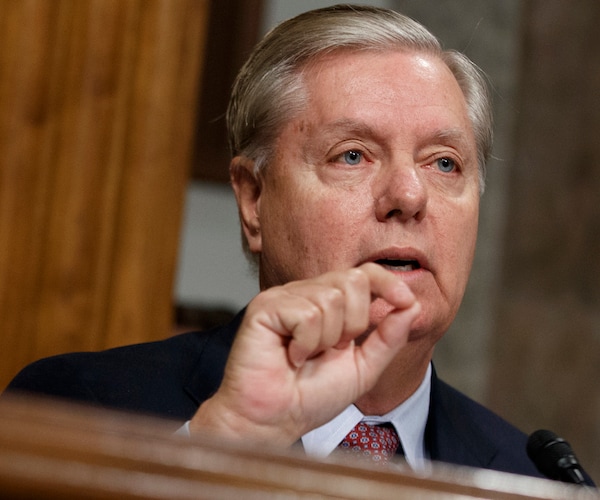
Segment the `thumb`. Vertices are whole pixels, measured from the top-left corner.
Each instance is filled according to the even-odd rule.
[[[373,387],[385,369],[403,347],[407,344],[412,324],[419,314],[421,309],[420,303],[415,301],[408,309],[396,309],[389,313],[386,317],[358,348],[359,361],[361,365],[361,377],[366,388]]]

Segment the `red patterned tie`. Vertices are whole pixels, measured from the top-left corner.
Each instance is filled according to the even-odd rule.
[[[351,454],[361,458],[370,460],[376,463],[383,464],[387,463],[389,459],[395,455],[400,443],[398,436],[393,426],[389,424],[381,425],[371,425],[360,421],[347,435],[337,448],[345,454]]]

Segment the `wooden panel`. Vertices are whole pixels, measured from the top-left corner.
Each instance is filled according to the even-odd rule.
[[[461,468],[433,464],[429,470],[417,474],[399,464],[397,468],[361,465],[332,458],[324,461],[312,460],[298,453],[266,449],[257,450],[248,444],[222,442],[209,435],[188,439],[172,435],[173,423],[137,418],[131,416],[76,406],[51,405],[40,401],[4,400],[0,406],[0,498],[71,499],[132,499],[149,498],[170,500],[215,498],[266,499],[340,499],[417,500],[502,499],[506,500],[597,499],[597,495],[576,486],[491,471]]]
[[[171,330],[171,300],[183,200],[188,177],[208,0],[5,0],[0,7],[0,213],[0,388],[26,363],[37,358],[64,351],[96,349],[165,337]]]
[[[227,139],[225,120],[225,113],[234,79],[259,37],[263,8],[263,0],[211,0],[208,34],[205,62],[198,114],[197,131],[194,142],[193,167],[192,174],[196,179],[228,183],[230,154]]]
[[[516,154],[512,162],[508,209],[500,308],[496,328],[490,393],[491,405],[527,432],[547,427],[571,442],[583,466],[593,478],[600,478],[600,311],[600,160],[597,150],[600,131],[600,41],[596,33],[600,17],[600,3],[596,0],[565,2],[558,0],[531,0],[523,4],[522,89],[517,113]]]

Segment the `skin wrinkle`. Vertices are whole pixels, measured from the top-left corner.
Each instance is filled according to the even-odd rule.
[[[312,125],[307,125],[308,121],[314,122],[318,120],[319,113],[324,107],[316,107],[316,109],[311,109],[312,113],[308,116],[312,117],[308,120],[306,119],[302,119],[292,124],[292,128],[293,130],[292,137],[296,137],[296,134],[302,132],[305,138],[305,143],[311,143],[314,135],[313,131],[316,127]],[[311,170],[309,169],[317,168],[313,165],[307,165],[298,160],[288,159],[289,163],[294,165],[295,169],[304,171],[306,169]],[[319,73],[317,78],[317,82],[313,84],[312,80],[310,80],[311,88],[321,88],[321,81],[325,71],[323,68]],[[306,194],[307,200],[302,203],[297,204],[301,206],[307,202],[311,194],[310,189]],[[353,85],[348,92],[351,93],[357,91],[356,85]],[[310,92],[309,105],[313,102],[314,98],[313,94],[314,93]],[[338,81],[337,77],[331,86],[337,88]],[[301,247],[303,252],[306,252],[308,249],[304,243]],[[282,176],[275,176],[278,178],[285,179],[287,174],[282,174]],[[314,154],[306,155],[305,153],[304,157],[308,156],[311,160],[314,156]],[[378,123],[380,120],[374,118],[374,123]],[[312,118],[315,114],[316,110],[317,118]],[[285,132],[280,135],[280,141],[283,136]],[[325,62],[330,63],[330,61],[324,61],[322,65],[325,65]],[[279,153],[280,148],[278,146],[278,157],[280,156]],[[352,200],[346,201],[352,205]],[[304,76],[308,81],[308,74]],[[345,118],[342,120],[347,120],[351,121],[353,120]],[[422,61],[421,56],[417,60]],[[353,207],[349,206],[346,208],[350,209]],[[435,81],[432,77],[429,80]],[[426,67],[431,68],[431,66],[429,65]],[[362,110],[367,106],[363,106]],[[287,126],[288,130],[291,127]],[[299,123],[302,126],[298,126]],[[377,195],[373,196],[377,198]],[[288,209],[292,207],[286,207]],[[319,258],[318,261],[322,261]],[[450,133],[445,133],[448,135]],[[347,202],[342,201],[343,203]],[[349,230],[352,232],[352,229]],[[307,81],[307,85],[309,84]],[[351,70],[352,72],[352,65]],[[285,207],[285,201],[284,204]]]
[[[280,129],[268,168],[255,176],[252,163],[240,156],[232,161],[232,182],[242,217],[248,248],[260,258],[260,294],[250,302],[227,363],[238,365],[235,371],[227,368],[220,390],[201,406],[192,424],[219,427],[219,409],[241,416],[232,433],[252,435],[290,445],[312,426],[325,423],[353,402],[365,414],[382,415],[406,400],[422,382],[435,346],[454,318],[466,287],[475,247],[479,202],[479,179],[476,144],[464,96],[449,68],[437,57],[403,51],[345,52],[320,60],[303,73],[307,105]],[[392,271],[370,261],[384,258],[400,260],[419,258],[424,267],[404,272]],[[345,297],[340,308],[321,292],[321,286],[339,288]],[[364,333],[341,326],[346,321],[354,325],[367,323],[369,334],[352,343]],[[452,159],[459,167],[440,171],[438,158]],[[354,286],[349,278],[354,271],[368,284],[366,289]],[[272,326],[256,323],[256,317],[265,317],[263,309],[270,310]],[[254,388],[272,378],[279,380],[264,393]],[[349,150],[360,152],[349,164],[343,152]],[[290,422],[289,405],[300,405]],[[282,333],[274,320],[286,325]],[[249,404],[243,403],[246,390]]]
[[[278,216],[283,205],[289,211],[289,200],[294,198],[296,207],[309,206],[314,208],[298,214],[300,219],[285,217],[288,225],[293,224],[298,228],[293,234],[305,234],[308,229],[323,227],[323,215],[332,211],[318,207],[322,203],[327,204],[327,199],[316,196],[326,185],[333,189],[332,193],[347,193],[336,198],[336,207],[334,211],[348,214],[344,221],[346,240],[356,239],[358,248],[370,248],[369,241],[374,238],[390,240],[391,228],[382,227],[372,228],[371,232],[362,235],[363,219],[353,219],[350,214],[366,211],[373,200],[380,200],[382,194],[372,191],[368,198],[356,194],[364,184],[376,185],[361,174],[354,181],[332,182],[329,170],[323,166],[321,146],[333,137],[360,137],[363,142],[374,141],[378,149],[392,152],[383,154],[382,163],[394,162],[397,156],[396,150],[409,151],[409,157],[414,157],[413,147],[404,145],[415,143],[415,137],[421,138],[414,147],[419,150],[426,144],[433,149],[437,149],[437,141],[456,144],[452,149],[464,151],[460,156],[463,162],[470,165],[464,181],[469,183],[471,194],[464,202],[454,201],[461,211],[478,203],[476,152],[470,124],[463,101],[460,108],[445,106],[448,96],[463,95],[449,70],[441,63],[423,64],[422,56],[408,58],[419,63],[419,76],[423,71],[436,70],[422,85],[433,84],[437,90],[441,71],[452,83],[449,87],[454,92],[444,91],[439,104],[428,105],[432,118],[443,121],[431,130],[432,122],[412,124],[407,122],[411,114],[422,109],[416,97],[408,97],[409,105],[414,105],[415,111],[406,108],[404,99],[412,90],[402,82],[400,95],[396,89],[397,82],[384,75],[381,79],[384,85],[394,85],[394,90],[387,89],[375,95],[384,97],[399,96],[394,102],[402,101],[404,116],[398,123],[398,116],[382,113],[382,109],[390,106],[389,102],[376,102],[370,96],[356,108],[337,107],[347,110],[330,122],[326,117],[331,108],[344,101],[352,101],[353,92],[364,96],[365,80],[360,80],[346,87],[340,86],[344,79],[339,74],[365,75],[356,68],[365,60],[353,54],[351,65],[339,54],[334,58],[321,60],[321,66],[315,76],[306,71],[304,75],[309,97],[307,110],[283,129],[278,142],[277,155],[264,186],[269,193],[275,193],[277,210],[268,209],[268,217]],[[299,248],[313,270],[296,271],[289,275],[286,266],[272,261],[271,250],[260,247],[265,284],[277,284],[304,277],[317,276],[321,270],[356,264],[352,259],[352,251],[339,243],[318,245],[320,251],[314,252],[306,239],[289,238],[290,234],[285,238],[296,252]],[[461,278],[457,289],[448,287],[447,278],[438,277],[434,272],[433,277],[445,309],[451,310],[429,334],[437,340],[449,325],[460,302],[467,280]],[[440,210],[436,207],[428,220],[420,222],[426,226],[436,225],[440,240],[454,241],[457,237],[445,230],[443,221],[439,220]],[[314,176],[322,182],[308,182],[300,189],[290,182],[290,175],[309,179]],[[390,137],[397,133],[398,125],[411,133],[392,147]],[[416,230],[410,227],[417,222],[411,220],[398,229],[409,237],[414,239]],[[322,88],[335,89],[328,100],[315,102]],[[464,242],[474,248],[476,224],[474,222]],[[343,64],[344,68],[328,83],[326,77],[331,66],[338,68]],[[470,268],[471,247],[464,254],[469,255],[461,269],[461,274],[467,275]],[[389,183],[381,176],[378,190],[384,190]],[[322,237],[333,230],[322,228],[314,231]],[[282,150],[288,144],[302,144],[301,148]],[[451,198],[460,199],[464,183]],[[445,127],[449,120],[461,125]],[[460,252],[453,252],[448,257],[453,260]],[[427,327],[421,326],[418,331],[430,331]],[[430,189],[438,181],[428,181]],[[277,240],[274,232],[267,240]],[[437,108],[445,112],[438,118]],[[277,235],[286,235],[285,231],[279,230]],[[270,219],[264,227],[273,226]],[[421,233],[432,229],[420,228]],[[439,204],[437,199],[427,203]],[[379,55],[384,60],[388,55]],[[359,114],[360,122],[354,117]],[[434,267],[441,265],[434,261]]]

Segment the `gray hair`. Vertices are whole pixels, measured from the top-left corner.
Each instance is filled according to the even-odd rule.
[[[477,144],[481,193],[483,192],[485,180],[485,166],[491,152],[492,140],[492,118],[490,98],[485,77],[479,68],[465,56],[457,51],[443,50],[438,39],[419,23],[397,12],[387,9],[365,6],[338,5],[307,12],[282,23],[269,32],[256,47],[235,81],[227,113],[230,147],[233,155],[241,155],[254,160],[256,173],[267,164],[272,155],[275,141],[283,126],[304,108],[306,101],[306,94],[301,73],[308,63],[329,53],[342,50],[365,51],[380,51],[397,50],[423,52],[436,56],[443,60],[454,75],[464,95]]]

